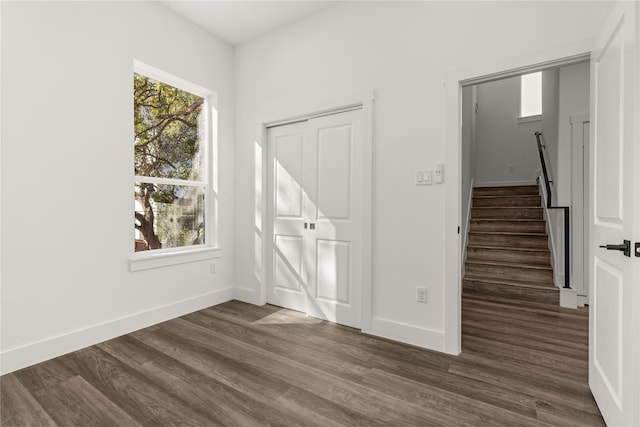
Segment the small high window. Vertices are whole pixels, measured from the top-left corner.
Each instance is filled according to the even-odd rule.
[[[209,163],[207,157],[209,139],[207,109],[207,94],[188,91],[171,82],[163,81],[136,71],[133,76],[134,126],[134,226],[135,230],[134,247],[136,252],[143,251],[204,245],[207,237],[205,224],[208,213],[206,200],[209,188]]]
[[[542,113],[542,72],[537,72],[535,73],[527,74],[521,76],[521,88],[520,117],[527,117],[541,115]]]

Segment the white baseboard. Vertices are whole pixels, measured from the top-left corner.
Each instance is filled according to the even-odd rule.
[[[445,337],[443,331],[438,331],[420,327],[400,322],[374,317],[371,324],[371,330],[369,334],[433,350],[445,352]]]
[[[474,187],[484,187],[507,186],[512,186],[533,185],[537,185],[535,179],[533,180],[524,180],[502,181],[498,181],[476,182]]]
[[[569,289],[560,288],[560,307],[571,308],[576,309],[578,306],[578,296],[576,291]]]
[[[232,288],[226,288],[176,302],[105,322],[22,346],[5,350],[0,355],[0,374],[6,374],[92,345],[168,320],[215,305],[232,300],[234,292]]]
[[[578,300],[578,307],[584,307],[588,305],[589,305],[589,300],[588,296],[580,295],[579,294],[577,298]]]
[[[234,299],[240,301],[255,305],[261,305],[259,299],[259,294],[256,290],[252,289],[238,287],[234,287],[233,292]]]

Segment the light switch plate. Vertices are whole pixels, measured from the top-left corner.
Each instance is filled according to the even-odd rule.
[[[416,173],[416,185],[431,185],[432,183],[432,170],[417,170]]]
[[[432,170],[424,170],[423,173],[423,180],[424,184],[429,185],[433,184],[432,183]]]
[[[443,167],[444,169],[443,163],[437,163],[435,164],[435,168],[434,179],[435,183],[442,183],[443,179]]]

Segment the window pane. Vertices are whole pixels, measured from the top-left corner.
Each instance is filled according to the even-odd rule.
[[[198,96],[139,74],[134,74],[134,134],[135,176],[144,176],[193,180],[198,181],[203,180],[204,176],[204,98]]]
[[[521,76],[521,112],[520,116],[524,117],[542,114],[542,72],[538,72]]]
[[[205,187],[189,186],[162,185],[147,183],[136,183],[134,188],[135,196],[135,251],[166,248],[174,248],[201,244],[205,244],[204,209]]]

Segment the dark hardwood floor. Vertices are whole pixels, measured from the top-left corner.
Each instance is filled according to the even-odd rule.
[[[587,310],[568,310],[542,304],[526,304],[504,299],[465,295],[463,302],[463,355],[455,357],[362,334],[358,331],[307,317],[300,313],[271,306],[258,307],[234,301],[194,313],[6,375],[1,377],[2,426],[199,426],[218,425],[241,426],[277,425],[332,426],[374,425],[395,426],[409,425],[428,426],[470,425],[477,426],[535,426],[539,425],[578,426],[604,425],[587,384]]]

